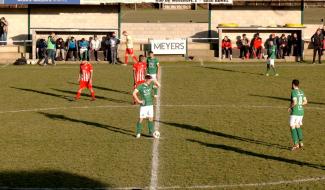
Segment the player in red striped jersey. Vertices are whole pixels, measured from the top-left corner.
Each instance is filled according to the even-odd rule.
[[[142,55],[139,56],[139,61],[133,65],[133,72],[134,84],[133,89],[135,89],[141,84],[145,82],[145,77],[147,73],[147,65],[145,61],[147,59]],[[134,103],[135,105],[135,101],[134,99]]]
[[[87,61],[86,60],[82,61],[80,65],[79,82],[79,89],[75,98],[76,100],[80,99],[80,97],[81,93],[84,88],[88,88],[90,90],[92,98],[91,100],[94,101],[95,99],[95,93],[92,87],[93,70],[93,66]]]

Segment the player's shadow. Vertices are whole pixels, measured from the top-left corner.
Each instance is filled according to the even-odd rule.
[[[47,92],[42,91],[38,90],[24,88],[14,87],[9,87],[17,90],[28,91],[26,92],[31,92],[44,95],[55,97],[68,100],[71,101],[71,99],[67,96],[53,93]]]
[[[229,69],[224,68],[216,67],[203,66],[202,68],[204,68],[214,70],[228,72],[238,73],[247,74],[254,75],[263,76],[263,74],[261,73],[257,73],[242,71],[235,70]]]
[[[198,132],[204,133],[221,137],[231,139],[249,143],[265,146],[270,147],[287,150],[289,149],[289,147],[274,143],[266,142],[258,140],[246,138],[247,137],[242,137],[228,134],[220,132],[208,130],[200,127],[186,124],[182,124],[169,122],[160,121],[160,123],[161,123],[178,128],[195,131]]]
[[[77,174],[56,170],[35,170],[37,171],[29,170],[22,171],[0,171],[0,181],[1,189],[61,189],[59,188],[68,189],[80,188],[87,189],[98,188],[102,189],[111,187],[111,185],[83,176]]]
[[[285,102],[292,101],[290,100],[292,99],[288,98],[273,96],[262,95],[252,94],[248,94],[251,96],[265,98],[273,99],[278,100],[287,101]],[[310,101],[308,101],[308,104],[323,105],[325,105],[325,103]]]
[[[100,128],[105,129],[115,133],[117,133],[130,136],[134,136],[134,131],[129,130],[116,127],[110,125],[102,124],[95,122],[88,121],[71,118],[64,115],[57,114],[53,114],[42,112],[37,112],[51,119],[55,120],[59,120],[72,122],[77,123],[81,123],[85,125]]]
[[[317,169],[325,170],[325,166],[320,164],[315,164],[307,162],[291,159],[275,156],[264,154],[246,150],[236,147],[220,144],[214,144],[202,142],[197,140],[188,139],[186,140],[193,143],[197,143],[204,146],[211,148],[221,149],[224,150],[237,153],[255,157],[282,162],[283,162],[299,166],[305,166]]]
[[[113,89],[105,87],[101,87],[99,86],[93,85],[93,88],[101,90],[109,91],[123,94],[130,95],[131,95],[131,92],[124,91],[120,90]],[[76,85],[80,85],[79,84],[71,82],[67,82],[70,84]]]
[[[119,100],[115,99],[102,96],[100,96],[96,95],[96,98],[99,99],[106,100],[117,103],[130,103],[129,101],[121,100]],[[65,93],[69,94],[76,95],[76,92],[72,91],[58,89],[52,88],[51,89],[56,91]],[[81,94],[88,97],[92,97],[91,96],[90,94],[83,94],[85,93]]]

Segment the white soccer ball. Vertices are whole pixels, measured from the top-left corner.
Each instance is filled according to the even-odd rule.
[[[153,134],[153,137],[158,139],[159,137],[160,139],[160,132],[159,131],[155,131]]]

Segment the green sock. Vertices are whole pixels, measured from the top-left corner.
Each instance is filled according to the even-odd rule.
[[[291,133],[294,145],[298,144],[298,134],[296,128],[292,129],[291,128]]]
[[[152,135],[154,131],[154,122],[152,121],[148,121],[148,125],[149,135]]]
[[[303,139],[303,135],[302,130],[299,126],[299,128],[296,128],[296,129],[298,136],[299,141],[302,141]]]
[[[136,129],[136,134],[141,134],[142,128],[142,124],[139,122],[137,122]]]
[[[158,95],[158,88],[154,88],[154,95]]]

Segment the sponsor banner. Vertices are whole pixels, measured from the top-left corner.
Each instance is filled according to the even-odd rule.
[[[153,54],[158,54],[173,55],[171,54],[180,55],[185,55],[186,53],[187,46],[186,39],[174,39],[172,40],[152,40],[150,41],[151,45],[151,50],[155,53]]]
[[[80,4],[80,0],[4,0],[4,4]]]

